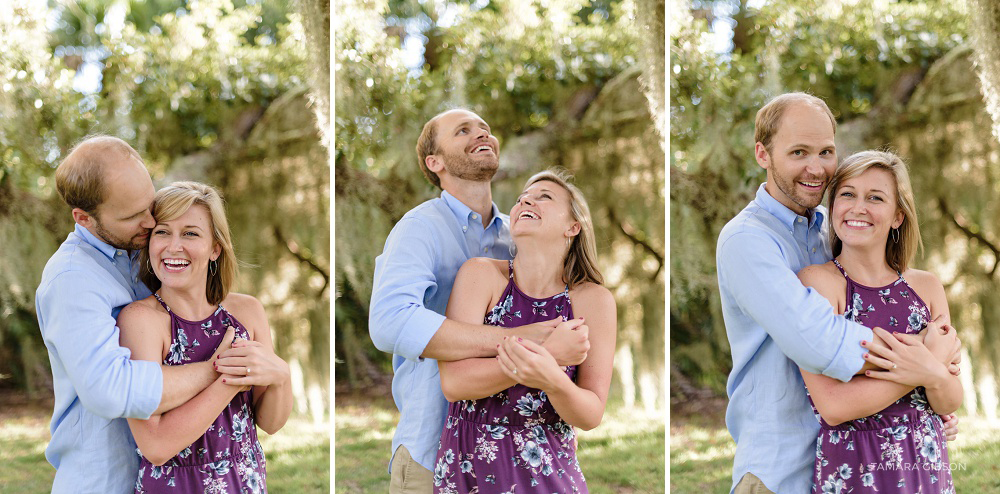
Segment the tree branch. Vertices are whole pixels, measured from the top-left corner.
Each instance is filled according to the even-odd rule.
[[[320,266],[311,257],[303,253],[296,242],[287,240],[280,228],[275,225],[274,230],[275,237],[282,246],[299,261],[307,265],[322,276],[324,280],[324,284],[318,293],[322,294],[329,286],[330,278],[329,270]]]
[[[953,213],[944,198],[939,198],[938,202],[942,212],[952,224],[968,238],[977,240],[981,244],[992,252],[995,259],[993,268],[989,271],[989,276],[993,277],[1000,265],[1000,250],[995,243],[991,241],[981,234],[973,230],[973,227],[967,226],[966,221],[962,215]]]
[[[650,279],[655,279],[663,268],[665,261],[665,256],[639,236],[644,236],[641,232],[637,231],[631,224],[626,221],[620,221],[613,208],[609,207],[607,209],[611,222],[618,226],[620,232],[627,238],[635,244],[640,246],[657,260],[658,264],[658,268]]]

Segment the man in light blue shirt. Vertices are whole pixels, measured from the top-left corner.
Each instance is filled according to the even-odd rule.
[[[139,462],[135,444],[124,417],[143,418],[180,406],[210,384],[217,376],[209,362],[176,367],[163,367],[153,362],[130,360],[130,351],[119,346],[119,331],[114,321],[122,307],[151,293],[138,278],[137,254],[146,245],[154,223],[150,210],[155,188],[138,153],[125,142],[113,137],[99,136],[85,140],[73,149],[56,170],[56,185],[61,197],[71,207],[76,226],[46,265],[36,295],[36,311],[52,369],[55,400],[50,430],[52,438],[46,450],[46,458],[57,469],[52,493],[122,493],[134,491]]]
[[[808,265],[827,262],[832,258],[824,221],[828,211],[819,205],[837,164],[835,139],[836,121],[824,101],[802,92],[777,96],[757,113],[755,124],[755,158],[766,171],[768,180],[758,188],[755,199],[721,230],[717,248],[717,267],[722,307],[734,364],[727,383],[728,403],[726,425],[737,444],[733,472],[732,492],[809,493],[819,424],[809,406],[799,368],[848,382],[864,366],[862,340],[881,345],[871,330],[834,314],[828,299],[800,282],[795,274]]]
[[[431,472],[447,410],[447,402],[443,394],[436,359],[493,358],[503,336],[520,336],[544,344],[562,366],[583,362],[589,347],[587,326],[572,330],[557,327],[558,320],[511,329],[462,323],[443,316],[460,265],[472,257],[512,258],[509,220],[492,201],[490,182],[498,167],[499,143],[484,120],[468,110],[449,110],[426,122],[417,144],[418,161],[427,179],[443,190],[439,198],[429,200],[409,211],[393,228],[376,263],[369,323],[370,336],[378,349],[393,354],[393,398],[400,412],[400,421],[393,435],[390,492],[431,492],[433,479]],[[507,380],[497,363],[496,374]]]

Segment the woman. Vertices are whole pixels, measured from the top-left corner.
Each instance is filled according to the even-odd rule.
[[[512,262],[475,257],[464,264],[457,275],[446,316],[459,321],[511,327],[559,318],[571,322],[555,330],[562,331],[588,323],[590,351],[581,366],[560,367],[544,346],[507,338],[495,358],[439,362],[443,390],[450,404],[434,471],[435,492],[588,492],[576,455],[575,426],[590,430],[600,423],[605,407],[611,376],[616,334],[616,307],[611,293],[602,286],[603,279],[596,266],[595,240],[589,210],[579,190],[560,173],[546,170],[530,178],[510,214],[510,230],[518,253]]]
[[[837,312],[867,327],[881,327],[893,332],[901,344],[913,343],[910,338],[900,334],[917,334],[929,321],[940,318],[947,324],[950,316],[943,286],[935,275],[909,267],[921,240],[906,163],[888,152],[866,151],[851,155],[840,165],[831,181],[830,212],[834,261],[808,267],[799,273],[800,280],[826,297]],[[922,367],[915,381],[929,384],[916,388],[894,383],[879,383],[861,375],[847,383],[801,371],[812,402],[821,419],[814,476],[813,492],[954,492],[941,416],[954,412],[962,402],[962,387],[958,379],[947,371],[950,349],[912,345]],[[880,367],[891,368],[894,364],[871,353],[865,358]],[[892,387],[892,393],[885,393],[886,386]]]
[[[214,493],[267,492],[264,456],[257,438],[255,424],[271,435],[283,426],[292,406],[288,364],[274,354],[268,322],[261,303],[253,297],[229,292],[238,272],[221,195],[210,186],[192,182],[177,182],[157,192],[151,211],[156,221],[147,248],[141,255],[141,277],[155,295],[128,305],[119,315],[122,345],[131,349],[133,359],[159,361],[166,365],[179,365],[211,359],[218,346],[221,354],[214,364],[220,375],[214,383],[182,406],[146,420],[127,419],[142,457],[135,492],[210,492]],[[236,339],[229,350],[225,348],[235,332]]]

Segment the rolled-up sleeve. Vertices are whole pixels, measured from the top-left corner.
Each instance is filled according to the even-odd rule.
[[[390,232],[382,254],[377,257],[370,310],[369,325],[370,337],[379,350],[409,359],[418,359],[433,336],[445,320],[445,316],[425,307],[424,302],[427,293],[439,289],[435,274],[438,255],[437,241],[428,226],[417,218],[403,218]]]
[[[780,245],[771,238],[751,232],[738,232],[725,239],[720,245],[717,258],[719,271],[725,278],[721,283],[725,283],[739,307],[767,332],[784,354],[802,368],[813,373],[822,374],[847,382],[863,366],[865,350],[859,345],[861,340],[872,340],[873,334],[871,330],[835,314],[828,300],[813,289],[804,286],[782,258]]]
[[[161,367],[155,362],[130,360],[130,350],[119,346],[119,330],[112,315],[113,308],[109,298],[93,289],[105,282],[84,271],[67,271],[58,275],[37,293],[37,308],[45,342],[50,351],[55,353],[83,406],[96,415],[105,418],[149,418],[159,405],[162,395],[163,383]]]

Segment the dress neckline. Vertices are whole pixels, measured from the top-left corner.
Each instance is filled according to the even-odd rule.
[[[174,318],[183,322],[193,324],[199,324],[203,323],[219,314],[219,312],[225,310],[221,304],[218,304],[215,310],[207,317],[197,321],[184,318],[180,316],[167,305],[160,296],[158,292],[152,294],[170,315]]]

